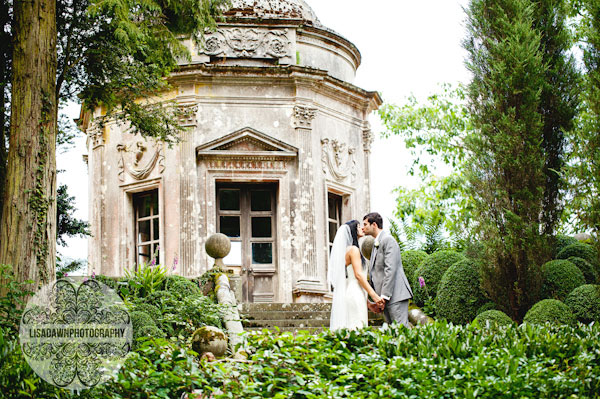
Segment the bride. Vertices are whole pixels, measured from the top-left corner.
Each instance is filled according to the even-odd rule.
[[[330,283],[333,288],[333,296],[330,323],[330,329],[334,330],[344,328],[353,329],[368,326],[367,293],[375,303],[381,299],[368,282],[366,275],[366,262],[359,250],[358,238],[365,236],[358,221],[352,220],[341,226],[337,232],[330,255],[328,277]]]

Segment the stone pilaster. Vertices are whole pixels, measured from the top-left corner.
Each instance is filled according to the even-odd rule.
[[[97,239],[90,240],[90,244],[88,250],[88,274],[96,273],[101,274],[113,275],[114,271],[108,269],[104,263],[108,249],[105,238],[106,216],[105,207],[106,181],[105,173],[106,169],[104,165],[105,159],[105,146],[104,131],[107,127],[98,122],[93,122],[88,132],[88,140],[91,144],[92,161],[91,170],[99,176],[94,176],[91,183],[90,210],[90,220],[92,228],[91,235]]]
[[[299,182],[297,186],[296,205],[296,213],[293,221],[295,240],[294,250],[296,254],[293,258],[301,260],[302,267],[300,276],[295,282],[294,293],[298,296],[305,294],[322,294],[324,290],[318,269],[316,248],[317,244],[315,226],[314,203],[315,194],[314,187],[314,166],[312,146],[313,137],[312,122],[316,115],[316,109],[297,105],[294,109],[294,123],[296,132],[299,138]]]
[[[372,132],[368,121],[365,120],[363,128],[363,138],[364,158],[364,162],[365,192],[364,198],[366,199],[364,204],[366,212],[371,212],[370,189],[370,159],[371,147],[374,140],[374,137]]]

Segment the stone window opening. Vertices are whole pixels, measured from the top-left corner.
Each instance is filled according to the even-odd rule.
[[[330,254],[337,231],[342,223],[342,204],[343,200],[342,196],[335,194],[331,192],[328,192],[328,203],[327,201],[328,209],[328,244],[329,252]]]
[[[160,261],[160,251],[159,247],[160,237],[160,217],[158,195],[158,189],[133,194],[133,202],[135,214],[135,237],[136,259],[136,270],[142,264],[151,264],[154,258],[157,265]]]

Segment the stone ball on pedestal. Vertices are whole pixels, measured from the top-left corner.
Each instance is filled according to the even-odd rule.
[[[209,256],[215,259],[221,259],[226,257],[229,253],[231,249],[231,243],[228,237],[222,233],[214,234],[208,238],[205,244],[205,250]]]

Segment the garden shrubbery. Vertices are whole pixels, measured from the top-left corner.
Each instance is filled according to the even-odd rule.
[[[477,315],[474,320],[481,326],[488,326],[492,327],[503,326],[510,326],[515,324],[513,320],[507,315],[503,312],[498,310],[487,310]]]
[[[559,300],[553,299],[544,299],[533,306],[526,314],[523,321],[526,323],[535,324],[542,324],[549,323],[559,325],[571,325],[575,324],[575,319],[569,307]]]
[[[554,256],[556,257],[563,249],[570,245],[579,243],[579,241],[573,237],[568,236],[560,234],[558,234],[555,238]]]
[[[164,285],[164,289],[170,293],[175,297],[179,299],[182,299],[189,296],[200,293],[200,289],[195,283],[184,277],[176,275],[171,275],[166,277]]]
[[[560,251],[557,256],[557,259],[567,259],[571,257],[578,257],[584,259],[590,263],[597,269],[599,260],[597,251],[593,246],[583,243],[578,242],[567,246]]]
[[[453,323],[464,324],[470,322],[475,318],[477,311],[485,302],[485,297],[483,292],[480,287],[480,272],[479,263],[473,260],[465,259],[450,266],[443,276],[437,290],[436,304],[437,316],[444,318]]]
[[[401,255],[402,264],[405,274],[411,285],[414,289],[415,281],[413,281],[415,271],[420,265],[429,255],[425,251],[419,250],[405,250]]]
[[[583,323],[600,322],[600,285],[595,285],[587,284],[576,288],[566,298],[565,303],[570,309],[577,320]]]
[[[598,280],[598,275],[595,267],[590,263],[583,258],[575,257],[570,257],[566,260],[576,265],[582,272],[584,276],[586,283],[591,284],[595,284]]]
[[[545,263],[542,267],[542,297],[555,299],[564,300],[571,291],[581,285],[585,284],[585,279],[583,274],[577,266],[566,260],[556,260]]]
[[[459,261],[466,259],[462,254],[449,250],[443,250],[435,252],[426,258],[417,269],[413,276],[413,281],[417,282],[413,287],[413,300],[418,306],[423,306],[426,300],[430,298],[435,298],[437,294],[437,288],[444,274],[448,268]],[[424,278],[425,287],[421,287],[418,283],[420,277]]]

